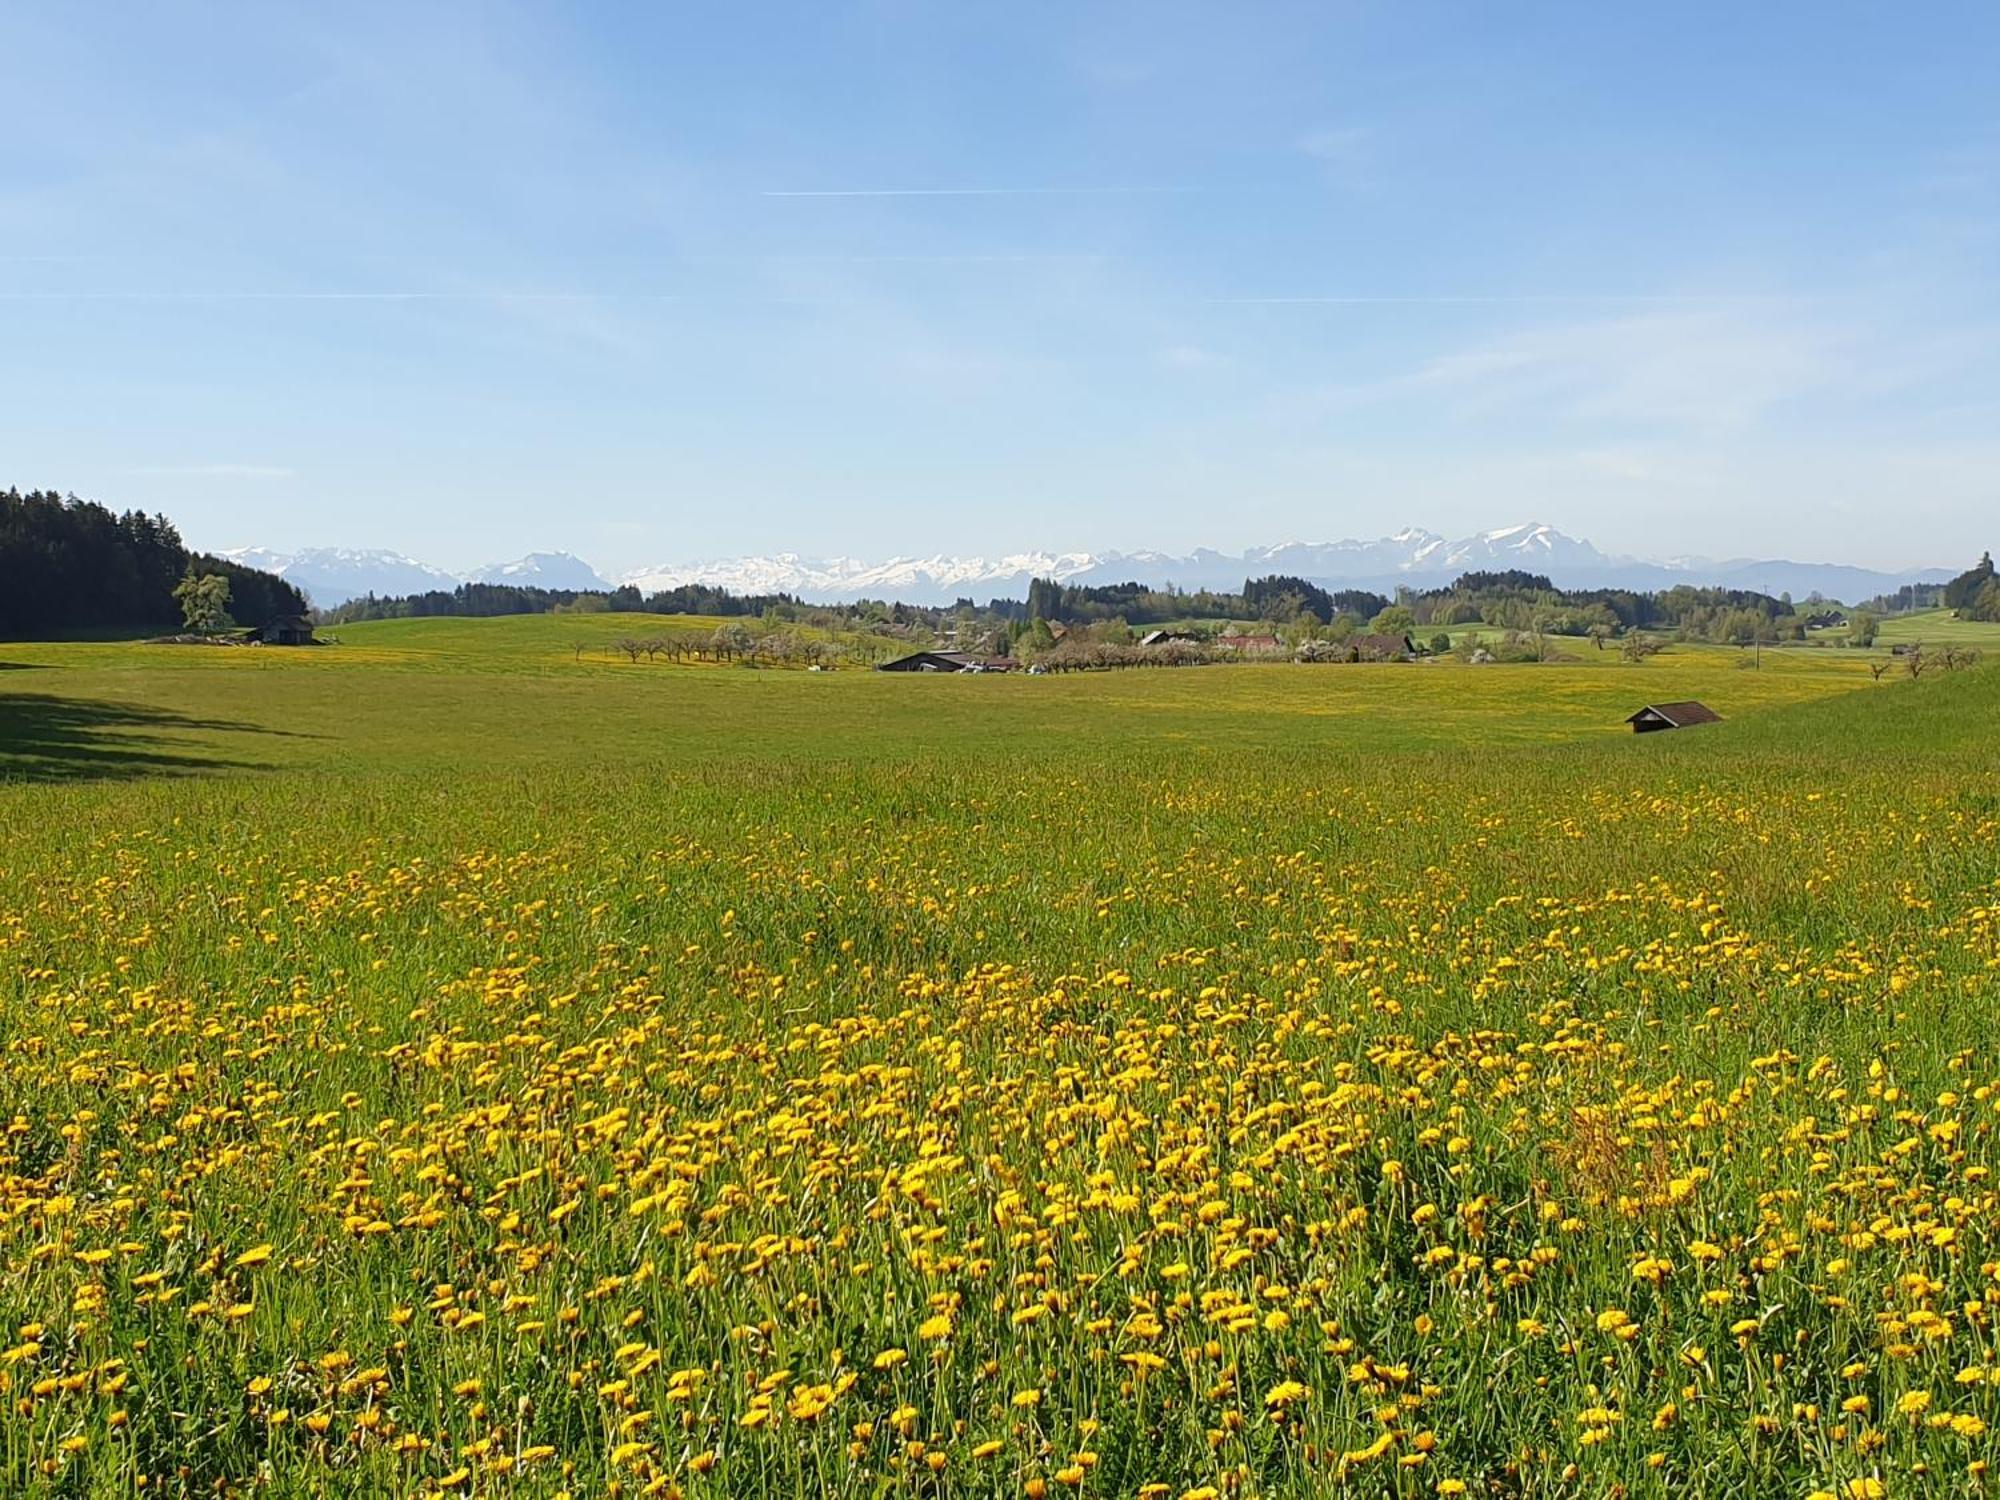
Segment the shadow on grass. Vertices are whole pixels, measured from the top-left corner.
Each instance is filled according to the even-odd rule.
[[[266,768],[264,763],[212,754],[207,746],[178,742],[161,736],[186,733],[279,735],[293,738],[290,732],[239,721],[197,718],[143,705],[32,694],[0,693],[0,783],[120,780]]]

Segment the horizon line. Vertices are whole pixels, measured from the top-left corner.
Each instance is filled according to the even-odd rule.
[[[957,554],[953,553],[900,554],[872,561],[850,555],[817,557],[798,552],[716,554],[677,562],[662,562],[617,568],[610,576],[588,559],[562,548],[532,548],[519,558],[486,562],[462,569],[441,567],[399,550],[328,545],[279,548],[253,543],[211,549],[220,556],[262,550],[289,562],[303,552],[378,553],[397,561],[445,575],[455,583],[479,582],[508,586],[508,579],[474,579],[474,573],[540,555],[570,558],[590,569],[610,590],[626,586],[626,580],[648,572],[694,572],[738,562],[790,558],[805,567],[846,561],[870,569],[931,562],[992,564],[1022,553]],[[1633,555],[1598,553],[1603,562],[1589,565],[1600,572],[1629,567],[1656,569],[1672,574],[1698,573],[1702,568],[1800,567],[1842,569],[1865,572],[1909,582],[1915,574],[1928,571],[1949,572],[1949,564],[1931,562],[1894,566],[1872,563],[1805,561],[1790,557],[1704,557],[1680,562]],[[1252,552],[1271,554],[1291,548],[1328,548],[1378,545],[1393,538],[1352,538],[1314,542],[1294,540],[1272,544],[1253,544],[1234,552],[1203,546],[1194,547],[1191,552],[1212,552],[1222,559],[1250,563]],[[1137,552],[1029,549],[1048,561],[1068,557],[1084,559],[1083,571],[1109,563],[1137,560]],[[1363,587],[1395,583],[1398,573],[1392,572],[1343,578],[1326,577],[1319,581],[1326,587]],[[1551,577],[1546,559],[1539,568],[1532,565],[1537,559],[1492,559],[1488,565]],[[1400,575],[1414,582],[1487,569],[1463,563],[1456,568],[1430,573],[1412,570]],[[1460,540],[1469,541],[1525,529],[1519,525],[1476,533]],[[1161,554],[1160,566],[1193,563],[1192,555]],[[1596,549],[1586,538],[1566,538]],[[1175,585],[1171,578],[1162,578],[1157,587]],[[528,582],[511,585],[522,587],[546,586]],[[725,584],[707,584],[730,591],[736,590]],[[775,592],[791,592],[791,588],[779,585]],[[1452,539],[1428,532],[1446,543]],[[1616,587],[1598,584],[1574,587]],[[1043,576],[1028,568],[1029,576]],[[699,583],[692,577],[684,583]]]

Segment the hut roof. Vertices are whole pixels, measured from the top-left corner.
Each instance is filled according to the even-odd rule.
[[[1635,724],[1652,719],[1663,720],[1666,725],[1678,728],[1697,724],[1721,722],[1721,716],[1698,701],[1688,700],[1655,705],[1647,705],[1629,717],[1625,722]]]
[[[1017,663],[1007,658],[991,658],[967,652],[947,650],[925,650],[879,665],[877,671],[923,671],[940,672],[1011,671]]]

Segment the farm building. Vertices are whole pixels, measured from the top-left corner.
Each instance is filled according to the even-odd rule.
[[[1214,643],[1219,647],[1247,655],[1270,654],[1277,652],[1282,646],[1277,636],[1265,634],[1225,634],[1217,637]]]
[[[1415,646],[1407,635],[1376,634],[1357,635],[1348,642],[1355,661],[1380,661],[1407,660],[1416,654]]]
[[[292,646],[314,645],[319,643],[315,640],[312,623],[302,615],[280,615],[252,633],[254,639],[261,644]]]
[[[1698,724],[1720,722],[1720,716],[1700,702],[1690,701],[1645,706],[1626,720],[1637,734],[1692,726]]]
[[[1010,659],[985,657],[966,652],[926,650],[879,665],[875,670],[892,672],[954,673],[1012,671],[1017,664]]]
[[[1188,644],[1201,644],[1204,638],[1188,631],[1165,629],[1154,629],[1141,637],[1138,644],[1142,646],[1152,646],[1181,643]]]

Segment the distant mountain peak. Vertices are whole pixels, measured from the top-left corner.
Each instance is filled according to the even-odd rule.
[[[454,587],[459,580],[451,574],[389,550],[318,547],[283,553],[253,546],[227,550],[220,555],[277,574],[300,588],[316,606],[329,607],[362,595],[394,596]]]
[[[788,594],[810,602],[839,603],[868,598],[922,605],[947,605],[957,599],[1023,598],[1033,578],[1088,585],[1136,582],[1150,586],[1235,591],[1250,577],[1284,573],[1324,586],[1391,591],[1398,586],[1439,587],[1465,572],[1516,569],[1547,575],[1561,587],[1659,589],[1679,584],[1714,584],[1805,597],[1814,592],[1851,602],[1912,582],[1943,581],[1949,570],[1884,571],[1779,560],[1708,561],[1688,556],[1661,563],[1608,555],[1544,522],[1526,521],[1456,539],[1413,525],[1377,539],[1312,543],[1295,541],[1229,553],[1201,547],[1184,556],[1154,551],[1092,553],[1027,550],[990,558],[938,552],[872,561],[851,557],[816,558],[795,552],[654,565],[625,571],[610,580],[567,551],[534,552],[512,562],[492,564],[462,578],[387,550],[318,548],[288,554],[242,547],[224,555],[282,574],[325,608],[371,592],[379,596],[421,592],[473,581],[586,592],[626,584],[646,595],[689,584],[716,587],[741,595]]]
[[[512,562],[488,564],[468,575],[467,581],[584,592],[610,589],[610,583],[588,564],[570,552],[532,552]]]

